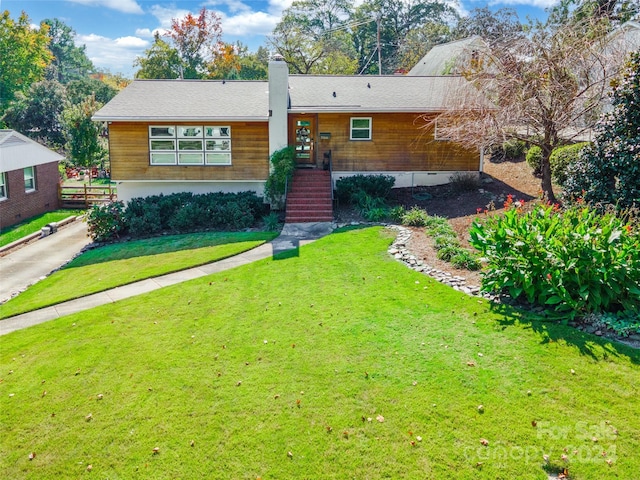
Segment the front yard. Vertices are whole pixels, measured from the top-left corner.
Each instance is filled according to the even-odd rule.
[[[0,470],[5,478],[75,478],[90,474],[112,478],[322,478],[543,479],[566,468],[571,479],[634,478],[640,470],[639,352],[561,325],[531,321],[525,315],[452,290],[392,260],[385,251],[392,239],[386,230],[373,228],[333,234],[300,249],[296,257],[266,260],[6,335],[0,338]]]

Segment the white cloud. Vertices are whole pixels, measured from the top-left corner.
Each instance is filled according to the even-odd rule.
[[[151,14],[157,19],[161,27],[167,29],[171,28],[171,23],[172,19],[176,18],[184,18],[190,11],[189,10],[174,8],[169,8],[163,7],[159,5],[153,5],[150,10]],[[190,12],[192,13],[198,13],[196,12]]]
[[[489,6],[508,5],[520,5],[524,6],[537,7],[542,9],[551,7],[559,3],[559,0],[494,0],[489,2]]]
[[[68,1],[85,5],[104,7],[125,13],[141,14],[144,13],[142,9],[135,0],[68,0]]]
[[[244,12],[250,12],[252,8],[240,0],[208,0],[205,4],[205,6],[219,7],[220,6],[226,6],[228,11],[231,13]]]
[[[267,35],[271,33],[276,25],[280,20],[280,16],[278,16],[263,12],[249,12],[243,13],[233,16],[227,16],[221,13],[223,34],[225,35],[238,36]]]
[[[141,38],[131,36],[121,37],[114,39],[94,34],[87,35],[76,35],[76,45],[86,45],[86,51],[87,55],[96,67],[107,69],[113,73],[120,73],[130,77],[133,75],[133,63],[137,56],[141,56],[145,49],[149,47],[150,42]]]

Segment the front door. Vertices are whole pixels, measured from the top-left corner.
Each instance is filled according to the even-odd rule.
[[[315,124],[313,116],[305,116],[303,117],[296,117],[293,119],[292,132],[293,142],[295,150],[295,156],[296,164],[303,166],[315,166],[314,139],[315,141]]]

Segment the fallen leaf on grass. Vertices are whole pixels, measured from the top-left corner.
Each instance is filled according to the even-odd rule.
[[[31,452],[28,457],[30,461],[34,459],[36,457],[36,453],[35,452]]]
[[[290,450],[289,452],[288,450],[287,455],[289,458],[293,458],[293,454]]]
[[[474,362],[470,361],[468,363],[467,361],[467,366],[474,367],[477,365]]]
[[[486,439],[482,438],[481,440],[480,438],[480,442],[483,446],[487,446],[489,445],[489,441]]]
[[[160,453],[160,448],[158,447],[154,447],[151,454],[156,455]]]
[[[384,418],[382,415],[378,415],[376,418],[377,421],[381,423],[383,423],[385,419]]]

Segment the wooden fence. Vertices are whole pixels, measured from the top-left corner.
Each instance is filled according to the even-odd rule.
[[[94,205],[107,203],[117,199],[117,190],[110,185],[98,185],[94,186],[85,185],[81,186],[59,186],[59,196],[61,208],[88,208]]]

